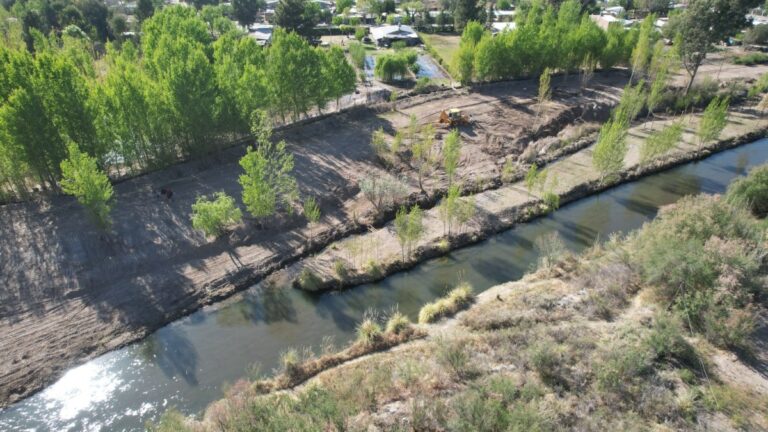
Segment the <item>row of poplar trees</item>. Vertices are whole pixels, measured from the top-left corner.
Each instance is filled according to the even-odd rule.
[[[251,113],[264,110],[280,120],[297,119],[314,109],[321,109],[354,89],[356,77],[342,50],[313,48],[299,35],[276,29],[270,47],[257,46],[255,40],[237,31],[219,35],[212,31],[193,8],[167,7],[143,23],[140,44],[125,42],[119,48],[108,44],[105,53],[98,55],[91,40],[63,35],[35,35],[34,49],[30,52],[23,40],[21,29],[6,21],[0,29],[0,151],[0,192],[6,199],[25,196],[33,187],[58,188],[61,177],[61,161],[67,157],[67,148],[72,142],[96,160],[109,175],[130,175],[167,166],[181,159],[203,155],[248,134]]]

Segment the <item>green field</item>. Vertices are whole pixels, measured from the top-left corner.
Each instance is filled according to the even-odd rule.
[[[425,43],[425,45],[431,46],[436,52],[439,57],[438,61],[442,60],[442,64],[446,69],[450,69],[454,54],[459,49],[460,36],[456,35],[434,34],[420,33],[420,36]]]

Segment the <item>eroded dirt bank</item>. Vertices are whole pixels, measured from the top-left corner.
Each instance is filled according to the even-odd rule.
[[[193,230],[189,221],[190,207],[198,195],[222,190],[239,199],[238,160],[245,148],[233,148],[210,159],[187,163],[115,185],[114,230],[109,236],[95,232],[79,206],[69,197],[57,197],[37,202],[0,206],[0,338],[0,406],[19,400],[46,385],[73,365],[140,338],[155,329],[204,305],[229,295],[305,255],[310,229],[300,216],[274,218],[267,221],[247,221],[226,238],[214,241]],[[474,119],[472,136],[465,140],[458,176],[477,185],[480,190],[497,185],[505,158],[520,158],[531,142],[564,140],[546,135],[560,133],[561,126],[581,119],[600,122],[617,101],[627,78],[621,71],[599,75],[582,95],[577,92],[575,78],[566,84],[556,79],[554,96],[536,123],[530,107],[537,88],[533,80],[487,85],[474,91],[446,92],[416,97],[399,103],[397,112],[369,109],[355,110],[281,132],[276,138],[284,138],[295,155],[295,171],[302,196],[317,196],[323,212],[322,222],[311,228],[314,250],[374,223],[372,205],[359,193],[358,182],[362,177],[387,175],[369,145],[371,132],[379,127],[391,132],[407,124],[412,114],[423,124],[434,122],[441,109],[460,106]],[[413,198],[419,197],[415,172],[407,166],[400,168]],[[437,173],[424,184],[428,190],[445,188],[445,180]],[[174,193],[171,202],[158,197],[160,187],[170,187]],[[542,156],[548,152],[544,147],[535,147]]]

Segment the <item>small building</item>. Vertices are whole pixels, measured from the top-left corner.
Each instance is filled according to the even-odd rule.
[[[270,45],[274,26],[269,24],[254,24],[249,27],[249,36],[255,39],[258,45]]]
[[[403,41],[408,46],[413,46],[420,43],[420,39],[418,35],[410,26],[404,25],[382,25],[384,26],[372,27],[370,29],[370,34],[373,41],[379,46],[383,46],[390,47],[394,42]]]
[[[513,31],[516,27],[516,22],[493,22],[491,25],[491,31],[493,35],[499,34],[505,31]]]

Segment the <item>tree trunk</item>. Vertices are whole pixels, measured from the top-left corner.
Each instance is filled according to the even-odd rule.
[[[685,91],[685,95],[687,96],[691,88],[696,76],[700,63],[698,63],[693,69],[692,73],[690,73],[690,79],[688,83]]]

